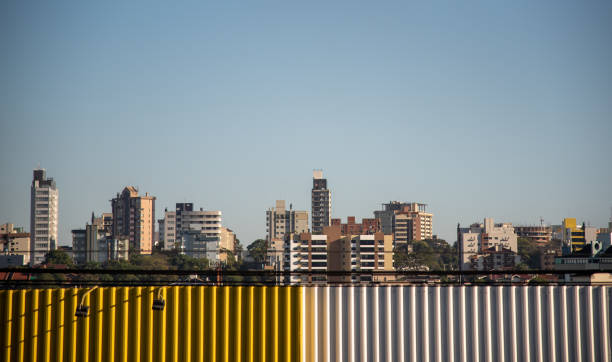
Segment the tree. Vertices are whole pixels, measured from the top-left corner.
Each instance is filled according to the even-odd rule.
[[[518,254],[521,258],[521,263],[525,263],[528,268],[538,269],[539,265],[540,255],[541,252],[538,246],[528,239],[529,238],[519,237],[517,240],[517,244]]]
[[[248,252],[251,257],[256,261],[260,263],[264,263],[267,253],[267,244],[266,240],[262,239],[257,239],[249,245],[247,247]]]
[[[56,249],[51,251],[45,255],[45,260],[44,264],[52,264],[65,265],[71,267],[73,266],[73,259],[63,250]]]

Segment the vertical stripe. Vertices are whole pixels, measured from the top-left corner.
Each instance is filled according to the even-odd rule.
[[[435,286],[435,313],[436,327],[434,335],[436,343],[435,347],[436,355],[435,360],[438,362],[442,362],[442,335],[441,337],[442,330],[441,311],[441,307],[440,286]]]
[[[411,362],[418,362],[417,355],[417,334],[416,311],[416,291],[417,287],[413,285],[410,289],[410,315],[411,326],[410,333],[411,337],[410,340]]]
[[[548,322],[549,320],[548,329],[548,334],[549,352],[548,359],[552,361],[556,361],[556,348],[555,344],[556,340],[555,317],[555,303],[554,292],[555,288],[553,286],[549,286],[547,291],[548,293]]]
[[[608,287],[604,286],[599,287],[600,295],[599,307],[601,311],[600,325],[601,337],[600,339],[601,343],[600,347],[603,361],[610,361],[610,354],[609,350],[610,340],[609,330],[610,323],[608,311],[608,307],[609,303],[607,300],[607,293]]]
[[[511,312],[510,310],[511,328],[511,352],[512,362],[518,362],[518,344],[517,329],[518,317],[516,311],[516,287],[512,286],[510,288]]]
[[[491,315],[491,300],[490,291],[491,287],[485,285],[484,289],[485,295],[485,301],[484,305],[485,313],[485,320],[484,327],[486,332],[485,333],[486,338],[485,340],[486,362],[492,362],[493,360],[492,352],[493,348],[492,344]]]
[[[65,305],[67,304],[65,300],[65,289],[59,289],[56,294],[57,298],[56,305],[55,303],[56,323],[55,328],[56,332],[55,351],[55,361],[63,361],[64,353],[63,355],[64,350],[63,346],[64,342],[65,316]]]
[[[538,362],[543,362],[543,345],[542,321],[541,300],[541,286],[535,286],[535,297],[536,301],[535,305],[536,311],[535,315],[536,321],[536,332],[537,340],[536,338],[537,348],[537,353],[538,359],[537,357]]]
[[[386,303],[385,307],[386,327],[385,331],[386,341],[385,348],[386,346],[386,351],[384,361],[393,361],[393,344],[392,319],[391,315],[392,311],[392,290],[390,286],[384,287],[385,293],[385,299]]]
[[[116,287],[112,287],[107,290],[108,298],[108,326],[106,332],[107,349],[105,352],[106,356],[105,361],[115,361],[115,339],[116,331],[115,327],[117,306],[116,301]]]
[[[448,337],[446,342],[448,354],[447,359],[450,362],[454,362],[455,354],[455,336],[454,332],[455,328],[454,313],[454,290],[453,286],[447,286],[447,325]]]
[[[467,356],[467,346],[466,311],[465,296],[465,292],[466,286],[460,286],[460,322],[461,344],[461,361],[468,361]]]
[[[587,355],[590,362],[595,362],[595,353],[594,334],[593,327],[594,329],[593,316],[593,300],[592,293],[593,287],[587,287],[586,290],[587,296],[587,300],[586,304],[587,308],[587,316],[586,314],[588,328],[587,329]]]
[[[396,360],[399,362],[405,362],[405,328],[404,330],[405,321],[404,310],[405,312],[404,303],[404,294],[405,288],[401,286],[396,288],[397,292],[397,301],[398,317],[397,321],[398,325],[398,346]]]
[[[31,294],[30,325],[29,331],[30,333],[29,340],[30,338],[29,361],[38,361],[37,355],[39,332],[38,328],[39,302],[39,290],[31,290],[30,293]]]
[[[104,290],[103,288],[99,288],[95,290],[95,294],[94,298],[95,302],[90,307],[90,314],[93,321],[93,328],[94,330],[92,335],[93,343],[92,342],[93,350],[93,360],[97,362],[101,362],[103,354],[103,343],[104,339],[103,334],[103,311],[104,301],[103,296]]]
[[[372,348],[373,361],[380,361],[380,352],[379,350],[380,342],[379,338],[380,336],[379,319],[380,321],[379,300],[379,287],[374,285],[373,290],[373,307],[372,314],[373,318],[372,329],[372,337],[370,341]],[[368,288],[369,291],[373,289]]]
[[[568,332],[568,320],[567,297],[567,287],[562,285],[561,290],[561,303],[562,305],[560,314],[562,319],[562,338],[561,342],[563,354],[563,362],[569,362],[569,346],[570,342]]]
[[[582,312],[580,305],[580,301],[579,297],[580,287],[576,286],[573,287],[574,293],[574,320],[575,342],[575,361],[580,362],[582,361],[582,344],[581,327],[581,323],[580,316]]]
[[[522,323],[523,343],[523,361],[528,362],[530,361],[530,328],[531,324],[529,318],[529,287],[521,287],[522,295],[523,296],[522,305],[523,325]]]
[[[504,310],[505,303],[504,305],[503,295],[504,287],[496,287],[497,293],[497,301],[496,305],[497,311],[497,316],[498,326],[497,330],[498,334],[498,338],[496,342],[498,350],[498,354],[497,358],[499,362],[505,362],[505,350],[504,348],[506,343],[505,336]]]
[[[132,297],[130,302],[131,310],[129,313],[129,323],[131,335],[129,347],[130,353],[130,359],[134,361],[141,361],[141,353],[142,311],[143,307],[142,292],[142,287],[134,287],[129,289],[132,291]],[[138,328],[134,328],[135,325]]]
[[[4,322],[2,326],[4,335],[2,339],[2,351],[3,361],[10,361],[12,348],[11,343],[11,333],[13,329],[13,321],[12,317],[13,311],[13,291],[11,290],[0,291],[3,295],[4,313]]]
[[[361,294],[360,313],[361,319],[360,328],[360,332],[361,348],[360,357],[361,361],[370,360],[368,354],[368,342],[367,337],[368,333],[367,312],[367,299],[366,292],[367,290],[364,286],[359,288]]]
[[[354,349],[356,344],[355,335],[355,321],[356,317],[355,312],[355,286],[352,285],[347,288],[349,288],[348,303],[349,303],[348,310],[347,326],[349,334],[348,340],[349,344],[347,351],[348,355],[348,362],[355,362],[355,351]]]
[[[472,315],[472,355],[473,361],[478,362],[480,359],[480,349],[479,344],[481,337],[479,333],[479,322],[480,312],[478,300],[481,288],[475,286],[470,289],[472,290],[471,301],[473,306]]]

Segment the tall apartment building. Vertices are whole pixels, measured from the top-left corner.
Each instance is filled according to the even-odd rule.
[[[206,257],[214,261],[219,261],[223,259],[220,255],[221,248],[222,226],[222,215],[221,211],[205,211],[202,207],[198,210],[194,210],[193,203],[176,203],[173,212],[166,209],[164,219],[160,221],[160,240],[164,240],[164,248],[168,250],[175,248],[191,256],[199,258]]]
[[[274,208],[269,208],[266,212],[266,227],[268,247],[268,255],[269,257],[268,264],[273,266],[281,262],[283,254],[283,247],[285,239],[288,234],[294,233],[301,234],[309,231],[308,226],[308,211],[298,211],[293,209],[291,203],[288,211],[286,208],[285,200],[276,200],[276,204]]]
[[[112,214],[108,213],[103,213],[100,217],[96,217],[92,212],[91,223],[86,224],[85,229],[76,229],[72,230],[72,235],[73,241],[72,252],[75,263],[80,264],[91,262],[103,263],[116,260],[128,260],[129,242],[129,238],[115,239],[112,236]]]
[[[138,196],[138,190],[132,186],[127,186],[121,193],[111,200],[112,214],[112,238],[117,240],[128,239],[131,251],[142,254],[151,254],[153,246],[153,237],[155,229],[155,197],[151,196],[147,193],[143,196]]]
[[[391,201],[383,205],[383,209],[374,211],[375,218],[380,220],[380,228],[383,233],[394,235],[394,243],[408,243],[414,240],[421,240],[433,238],[433,214],[426,212],[427,205],[422,203],[404,203],[396,201]]]
[[[48,252],[55,249],[57,244],[58,222],[58,192],[55,181],[51,178],[46,178],[46,170],[42,169],[35,169],[33,172],[33,179],[31,187],[31,204],[30,227],[30,261],[31,265],[36,265],[44,262],[45,256]]]
[[[29,251],[30,245],[30,233],[24,232],[22,228],[15,228],[12,223],[7,223],[0,226],[0,267],[19,266],[25,265],[29,263],[30,255]]]
[[[371,234],[344,235],[341,231],[341,225],[334,225],[324,228],[323,234],[315,235],[310,233],[294,234],[289,235],[285,244],[284,265],[284,271],[337,271],[354,272],[356,275],[328,276],[322,274],[306,276],[292,275],[290,282],[323,282],[328,281],[335,282],[364,281],[392,281],[386,276],[377,276],[372,280],[371,276],[358,275],[358,272],[366,271],[393,271],[393,243],[392,236],[378,232]]]
[[[483,267],[492,264],[488,262],[490,255],[495,254],[500,262],[509,261],[516,262],[516,259],[510,259],[506,254],[517,252],[517,236],[511,223],[501,223],[495,224],[492,218],[485,218],[482,224],[473,224],[468,228],[461,228],[458,224],[457,231],[457,236],[459,244],[459,261],[463,270],[469,270],[478,269],[479,265]],[[511,267],[515,264],[509,265],[503,264],[507,267]]]
[[[327,179],[323,179],[323,173],[320,169],[313,171],[313,185],[311,197],[311,207],[312,229],[312,234],[320,234],[323,232],[323,228],[331,224],[331,192],[327,187]]]

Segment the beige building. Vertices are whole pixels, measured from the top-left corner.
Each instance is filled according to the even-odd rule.
[[[310,233],[294,234],[289,235],[287,239],[284,257],[284,270],[291,271],[334,271],[355,272],[355,275],[335,276],[316,275],[304,276],[293,275],[290,282],[341,282],[378,281],[383,282],[393,280],[388,276],[376,276],[358,275],[357,272],[380,271],[393,271],[393,235],[386,235],[381,232],[365,235],[342,235],[340,225],[324,226],[323,233],[319,235]]]
[[[155,197],[151,196],[147,193],[143,196],[138,196],[138,190],[132,186],[126,186],[121,194],[117,194],[116,198],[111,200],[112,212],[112,238],[117,240],[128,239],[131,251],[142,254],[151,254],[153,246],[153,241],[155,213]]]
[[[28,264],[30,259],[29,246],[30,248],[30,233],[24,232],[22,228],[15,228],[12,223],[7,223],[0,226],[0,250],[2,255],[0,265],[10,266],[23,265]]]
[[[286,236],[293,233],[298,234],[309,232],[308,223],[308,211],[298,211],[293,209],[291,203],[287,211],[285,200],[276,200],[276,204],[274,208],[269,208],[266,212],[266,227],[268,247],[268,253],[269,257],[268,264],[274,266],[278,266],[283,257],[283,247]]]
[[[232,230],[225,227],[221,227],[220,236],[220,241],[219,246],[220,250],[219,255],[219,260],[224,263],[227,259],[227,255],[226,250],[234,254],[235,254],[236,236]]]
[[[380,226],[383,233],[394,235],[394,243],[408,243],[414,240],[433,239],[433,214],[426,212],[427,204],[413,202],[409,203],[403,203],[396,201],[392,201],[383,205],[383,210],[379,210],[374,212],[376,218],[380,220]]]
[[[481,257],[485,257],[497,253],[503,260],[510,260],[511,256],[506,254],[517,252],[517,236],[511,223],[499,223],[495,224],[492,218],[485,218],[483,224],[473,224],[468,228],[457,228],[461,268],[464,270],[471,270],[480,265],[487,265],[492,264],[473,262]]]

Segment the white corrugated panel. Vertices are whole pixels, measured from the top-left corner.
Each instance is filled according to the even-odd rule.
[[[603,286],[361,286],[304,287],[304,356],[307,361],[526,361],[610,361],[610,314],[612,310],[612,288]]]

